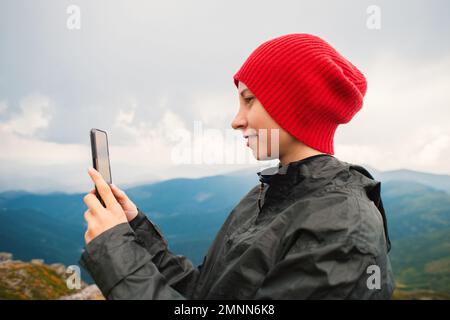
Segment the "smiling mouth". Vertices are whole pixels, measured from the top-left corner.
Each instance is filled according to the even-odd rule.
[[[249,148],[249,141],[251,137],[255,137],[258,135],[248,135],[243,137],[248,141],[246,143]]]

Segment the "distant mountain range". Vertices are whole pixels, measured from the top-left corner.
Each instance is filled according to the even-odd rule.
[[[444,191],[450,194],[450,175],[438,174],[427,173],[404,169],[387,171],[379,171],[375,169],[368,166],[364,166],[373,174],[374,178],[380,181],[386,182],[394,180],[405,181],[409,181],[419,183],[424,185],[429,186],[435,189]]]
[[[257,182],[255,173],[254,177],[218,176],[196,179],[175,179],[132,188],[125,190],[130,198],[160,226],[174,251],[183,253],[192,258],[195,265],[200,263],[211,241],[232,208]],[[85,226],[83,214],[86,209],[83,199],[84,194],[51,193],[44,195],[18,191],[0,193],[0,251],[12,252],[17,259],[26,260],[39,258],[51,263],[61,262],[67,265],[77,264],[84,244],[83,238]]]
[[[407,170],[399,170],[383,172],[368,168],[375,178],[382,182],[382,195],[388,218],[390,235],[393,243],[391,257],[399,289],[398,297],[419,294],[450,296],[450,175],[437,175]],[[195,265],[199,265],[218,230],[234,206],[258,181],[255,171],[246,170],[235,174],[214,176],[196,179],[174,179],[126,189],[129,196],[162,230],[169,242],[170,248],[173,252],[185,255],[191,259]],[[39,194],[17,191],[0,193],[0,251],[11,252],[20,260],[44,259],[46,263],[62,263],[66,265],[77,264],[83,247],[83,237],[85,226],[83,214],[86,208],[83,202],[83,194],[65,194],[61,193]]]

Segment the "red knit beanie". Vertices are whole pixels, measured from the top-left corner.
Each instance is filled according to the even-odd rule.
[[[316,36],[308,34],[288,34],[268,41],[260,45],[247,59],[240,69],[234,76],[234,82],[237,87],[239,81],[243,82],[256,97],[278,125],[302,142],[318,151],[334,155],[333,139],[336,128],[340,124],[349,122],[362,106],[367,84],[365,77],[357,68],[341,55],[327,42]]]

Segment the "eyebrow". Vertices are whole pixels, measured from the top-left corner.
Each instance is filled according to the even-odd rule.
[[[248,88],[246,88],[240,92],[240,95],[243,96],[246,91],[249,91],[250,92]]]

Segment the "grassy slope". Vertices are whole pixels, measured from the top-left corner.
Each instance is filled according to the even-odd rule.
[[[67,288],[65,280],[54,270],[48,266],[43,264],[42,265],[18,261],[12,262],[0,263],[0,299],[56,299],[65,295],[72,294],[74,291]]]

